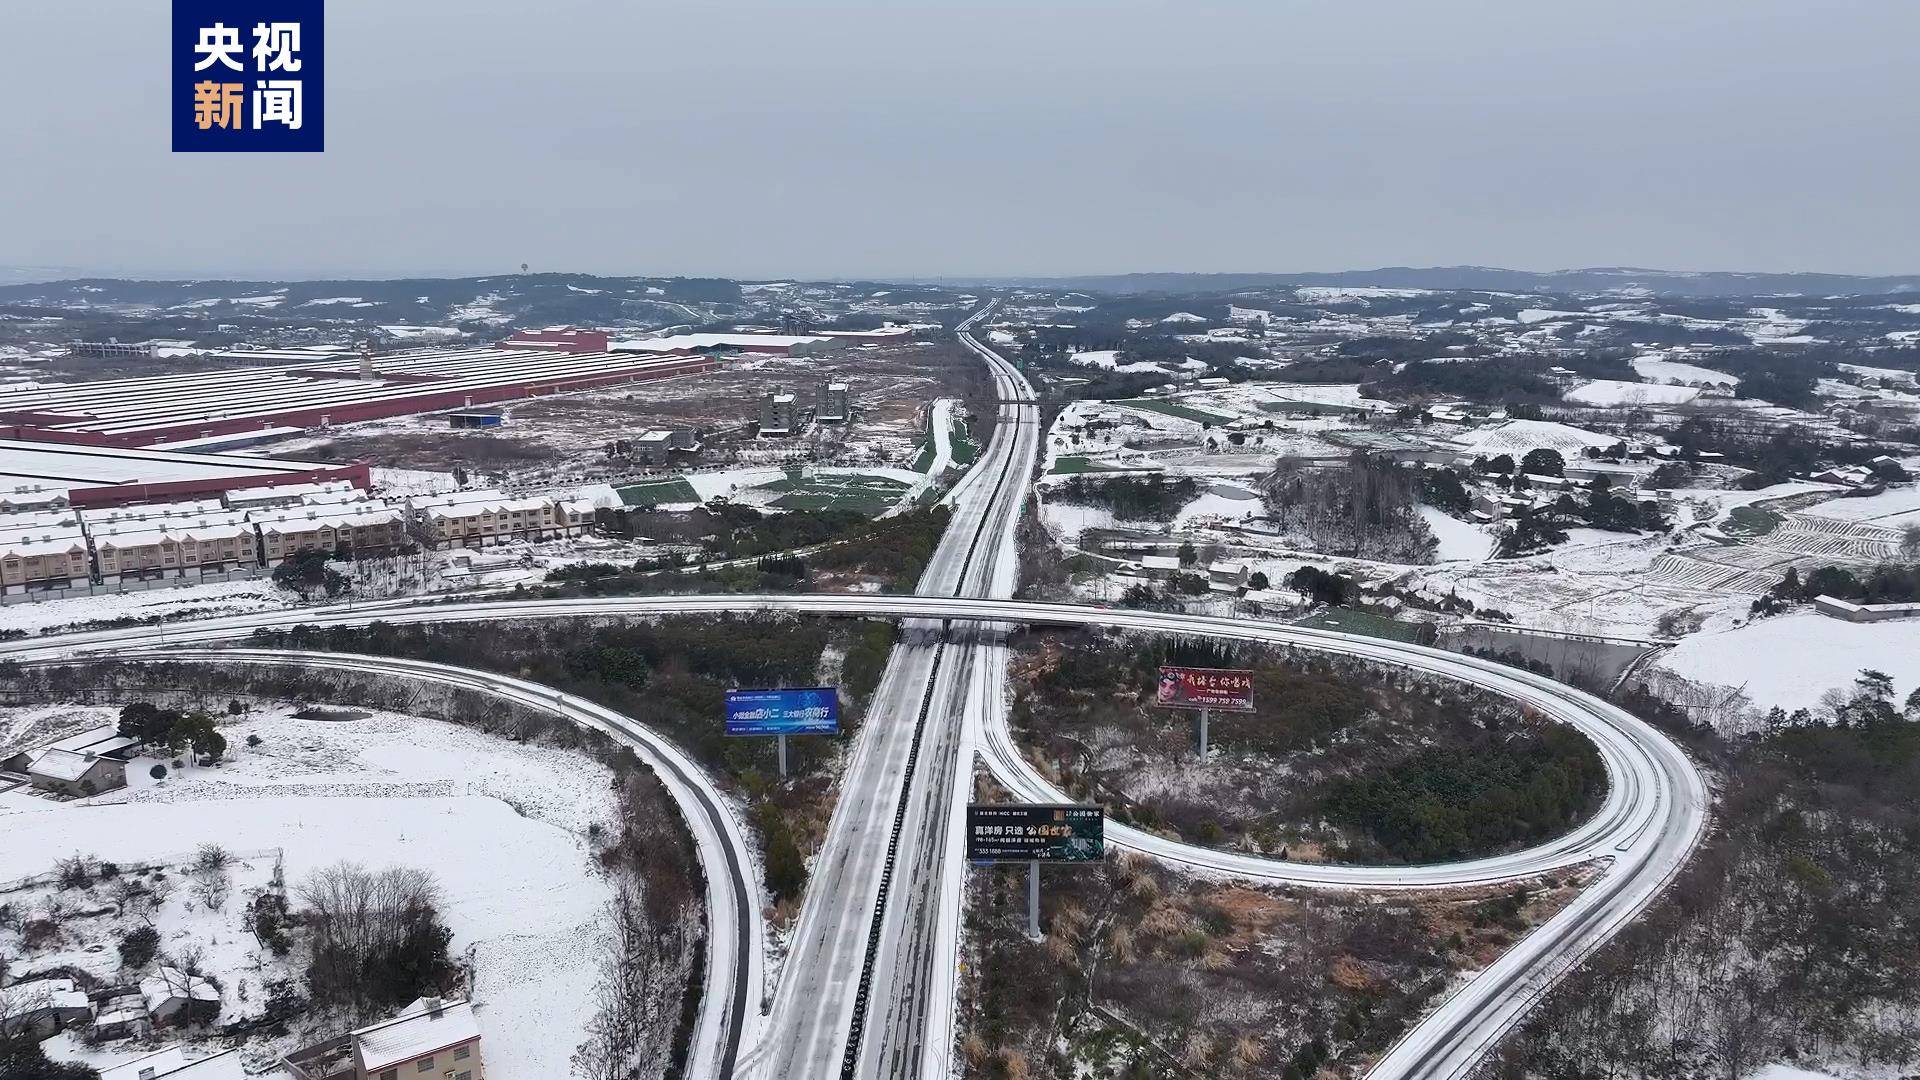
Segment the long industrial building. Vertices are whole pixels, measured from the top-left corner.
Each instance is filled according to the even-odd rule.
[[[178,450],[203,449],[289,435],[311,428],[491,403],[714,370],[720,362],[709,356],[686,353],[563,353],[489,347],[411,350],[368,359],[330,349],[312,351],[307,362],[0,391],[0,437],[43,442]],[[281,350],[280,356],[300,358],[301,350]]]
[[[365,463],[331,463],[65,443],[0,439],[0,508],[102,507],[207,497],[238,489],[344,481],[361,490],[370,486],[370,467]]]

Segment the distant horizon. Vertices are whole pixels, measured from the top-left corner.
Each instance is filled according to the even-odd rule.
[[[1920,279],[1920,270],[1887,273],[1815,269],[1777,270],[1726,267],[1678,269],[1626,264],[1561,265],[1547,269],[1479,263],[1388,264],[1337,269],[1299,270],[1232,269],[1228,270],[1148,269],[1046,273],[790,274],[745,275],[728,273],[657,270],[617,271],[529,267],[524,273],[517,267],[486,271],[427,269],[402,272],[333,270],[295,273],[231,270],[215,272],[10,264],[0,259],[0,285],[40,284],[71,280],[237,283],[344,281],[464,280],[549,275],[607,278],[661,278],[708,279],[755,283],[790,281],[798,283],[878,283],[956,285],[1156,277],[1226,277],[1317,278],[1396,273],[1477,272],[1542,276],[1612,273],[1684,279],[1691,277],[1820,277],[1871,280]]]

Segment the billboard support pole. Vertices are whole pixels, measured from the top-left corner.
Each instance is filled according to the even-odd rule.
[[[1028,904],[1028,938],[1036,943],[1045,939],[1040,927],[1040,861],[1029,861]]]
[[[1209,757],[1208,734],[1210,710],[1202,707],[1199,712],[1198,747],[1198,756],[1201,763],[1206,763]]]
[[[788,775],[787,736],[783,733],[776,736],[778,751],[778,765],[779,775],[782,780],[786,779]]]

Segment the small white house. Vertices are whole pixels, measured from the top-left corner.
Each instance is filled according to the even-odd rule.
[[[52,977],[20,982],[0,989],[0,1034],[26,1033],[30,1038],[43,1039],[77,1022],[88,1019],[92,1013],[87,993],[78,989],[72,978]]]
[[[31,760],[27,770],[33,787],[77,797],[84,797],[118,789],[126,785],[126,762],[118,758],[106,756],[89,751],[76,751],[54,748],[42,751]]]
[[[154,975],[141,980],[140,987],[150,1021],[155,1026],[182,1025],[207,1022],[217,1017],[221,1009],[220,991],[204,976],[188,974],[172,967],[161,966]]]
[[[1208,568],[1208,581],[1211,586],[1229,589],[1238,589],[1246,586],[1250,577],[1248,564],[1241,562],[1222,561],[1212,563]]]

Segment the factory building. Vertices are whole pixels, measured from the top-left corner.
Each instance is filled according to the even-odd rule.
[[[501,348],[562,353],[605,353],[609,351],[609,335],[603,331],[584,330],[572,327],[550,327],[544,329],[519,331],[499,343]]]
[[[720,361],[684,352],[575,353],[496,347],[419,349],[366,358],[339,350],[285,350],[301,362],[172,375],[41,386],[0,393],[0,438],[101,447],[136,447],[180,451],[288,436],[312,428],[428,412],[471,408],[505,401],[715,370]]]
[[[284,484],[339,482],[362,489],[370,484],[367,464],[341,464],[50,442],[0,439],[0,490],[16,489],[15,507],[48,506],[60,501],[72,506],[93,508],[218,496],[229,490]]]
[[[731,333],[704,333],[655,338],[626,339],[612,342],[610,349],[615,352],[672,353],[715,353],[738,352],[788,356],[816,355],[844,347],[844,341],[821,335],[786,335],[750,332]]]

